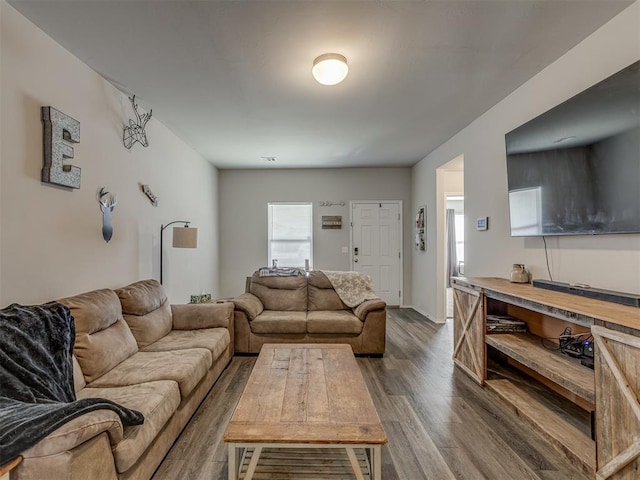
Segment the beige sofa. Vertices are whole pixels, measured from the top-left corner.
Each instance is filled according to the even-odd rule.
[[[161,284],[154,280],[145,280],[117,290],[102,289],[59,300],[69,307],[75,320],[76,336],[74,351],[74,382],[77,398],[99,397],[109,399],[142,413],[145,417],[143,425],[123,427],[119,418],[113,411],[99,410],[83,415],[62,426],[23,454],[24,460],[12,474],[12,480],[150,479],[183,428],[233,356],[233,303],[170,305]]]
[[[385,350],[386,328],[386,303],[379,299],[367,300],[353,309],[347,306],[340,298],[325,275],[320,271],[312,271],[306,276],[269,276],[261,277],[257,271],[247,281],[247,291],[234,299],[235,347],[236,353],[258,353],[264,343],[345,343],[351,345],[356,354],[382,355]]]

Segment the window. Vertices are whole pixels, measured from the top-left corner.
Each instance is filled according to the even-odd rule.
[[[295,267],[304,268],[307,260],[310,269],[313,265],[312,251],[313,225],[312,203],[268,203],[268,265],[272,267],[274,259],[279,267]]]

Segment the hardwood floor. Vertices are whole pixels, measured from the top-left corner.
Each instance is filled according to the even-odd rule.
[[[436,325],[410,309],[390,309],[388,316],[387,352],[383,358],[357,358],[390,442],[383,449],[383,480],[422,480],[470,479],[513,480],[528,479],[555,480],[587,478],[517,418],[498,398],[469,379],[465,374],[454,368],[451,358],[452,344],[452,324]],[[185,429],[155,474],[154,480],[197,479],[218,480],[227,479],[227,451],[222,439],[223,432],[255,361],[255,357],[235,357]]]

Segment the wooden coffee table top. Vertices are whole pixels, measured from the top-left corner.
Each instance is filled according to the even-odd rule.
[[[329,444],[386,444],[387,439],[350,345],[328,344],[265,344],[262,348],[247,384],[225,432],[224,441],[230,443],[306,443]]]

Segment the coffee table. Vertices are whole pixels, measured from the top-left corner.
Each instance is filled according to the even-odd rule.
[[[224,442],[228,444],[229,480],[251,480],[258,469],[286,472],[286,478],[295,478],[295,470],[304,467],[306,459],[305,479],[316,473],[321,477],[325,471],[348,467],[350,476],[360,480],[381,480],[381,446],[387,443],[386,436],[350,346],[345,344],[264,344],[224,434]]]

